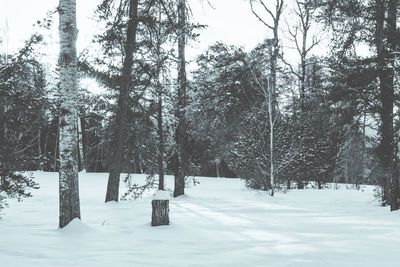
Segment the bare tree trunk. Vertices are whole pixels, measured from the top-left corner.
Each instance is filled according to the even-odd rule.
[[[220,172],[219,166],[220,162],[220,159],[218,157],[215,159],[216,169],[216,176],[217,178],[221,177]]]
[[[136,35],[138,23],[138,4],[139,0],[129,0],[129,20],[127,30],[127,37],[125,47],[125,56],[123,64],[122,75],[120,86],[120,90],[116,118],[112,140],[112,156],[109,168],[110,171],[108,181],[105,202],[114,201],[118,201],[121,167],[121,163],[123,152],[123,148],[126,116],[127,110],[127,102],[129,95],[131,84],[131,76],[133,64],[133,55],[136,44]]]
[[[158,74],[157,72],[158,80],[157,78],[158,98],[157,116],[158,138],[158,163],[159,181],[158,190],[164,190],[164,141],[163,120],[163,116],[162,112],[163,106],[162,87],[160,81],[160,72],[161,66],[159,61]]]
[[[270,167],[270,174],[271,192],[271,196],[274,196],[275,183],[275,179],[274,162],[274,133],[273,124],[271,119],[272,115],[269,115],[270,119],[270,127],[271,125],[270,134],[270,160],[271,158]],[[271,110],[270,111],[271,113]]]
[[[388,36],[387,49],[385,46],[385,33],[384,29],[385,21],[385,0],[376,0],[376,21],[375,42],[377,50],[378,72],[380,88],[381,106],[380,114],[382,122],[381,127],[381,131],[382,137],[380,147],[380,159],[381,165],[384,171],[384,177],[382,177],[382,186],[383,190],[382,199],[382,205],[388,205],[391,201],[390,191],[393,175],[393,150],[394,146],[393,133],[393,101],[394,97],[393,74],[393,48],[395,48],[396,18],[396,1],[390,0],[388,6],[388,16],[387,21],[388,31],[387,38]]]
[[[42,130],[41,125],[39,125],[38,134],[38,150],[39,166],[39,170],[42,171],[43,171],[43,159],[42,144],[41,140],[42,138]]]
[[[185,182],[185,173],[187,166],[187,156],[185,152],[186,124],[185,118],[186,96],[186,65],[185,56],[186,34],[186,0],[179,0],[178,7],[178,22],[179,26],[178,47],[178,107],[176,112],[176,116],[178,120],[178,125],[176,131],[175,138],[177,146],[177,163],[175,176],[174,197],[177,197],[184,194]]]
[[[77,114],[77,81],[76,66],[77,62],[76,51],[76,40],[77,36],[76,19],[76,4],[75,0],[60,0],[59,7],[59,16],[60,54],[59,58],[60,72],[60,112],[59,129],[60,133],[59,150],[60,163],[59,174],[59,191],[60,195],[59,204],[60,211],[59,222],[59,227],[62,228],[75,218],[80,218],[80,204],[79,199],[78,176],[77,129],[76,130]]]
[[[280,17],[283,11],[284,0],[276,0],[274,6],[275,10],[269,9],[267,4],[264,3],[264,0],[249,0],[252,12],[269,30],[272,30],[273,36],[269,43],[270,47],[270,76],[268,79],[268,114],[268,119],[270,127],[270,174],[271,192],[271,196],[273,196],[275,187],[274,152],[274,123],[278,114],[276,110],[277,104],[276,90],[277,86],[277,64],[279,53],[279,37],[278,33],[280,20]],[[263,8],[269,18],[272,22],[271,24],[262,18],[257,12],[255,8],[255,4],[260,4]]]
[[[158,128],[159,148],[158,160],[159,178],[159,183],[158,190],[164,190],[164,134],[163,129],[162,104],[162,94],[161,90],[160,90],[158,98],[158,114],[157,119],[158,117]]]
[[[362,161],[361,165],[362,171],[361,169],[362,179],[362,184],[365,184],[365,175],[366,177],[365,170],[365,163],[366,145],[366,115],[364,112],[363,121],[362,132],[363,136],[362,143]]]
[[[295,0],[298,7],[298,12],[297,14],[300,20],[300,30],[302,33],[302,37],[301,52],[298,45],[296,40],[296,46],[299,51],[300,56],[301,60],[301,70],[299,78],[300,82],[300,90],[301,106],[302,112],[304,109],[304,102],[306,86],[305,82],[306,80],[306,68],[308,52],[310,51],[315,44],[315,42],[309,47],[307,47],[308,33],[311,23],[310,4],[309,0],[302,2],[299,0]]]
[[[47,126],[45,137],[44,150],[43,154],[46,159],[46,164],[47,162],[47,154],[48,148],[47,150],[49,135],[49,129]]]
[[[273,95],[271,94],[275,93],[271,87],[269,80],[268,81],[268,105],[269,111],[268,109],[269,116],[270,136],[270,174],[271,192],[271,196],[274,196],[275,182],[274,157],[274,127],[273,108],[272,109],[273,101]]]
[[[391,155],[390,156],[390,184],[391,190],[390,201],[391,211],[398,210],[400,207],[399,199],[400,201],[400,193],[399,182],[396,169],[395,158],[393,157],[395,148],[393,125],[394,94],[395,68],[396,53],[398,43],[397,20],[397,16],[398,0],[388,0],[388,17],[387,21],[388,29],[388,38],[389,66],[388,70],[389,72],[388,79],[389,81],[387,91],[382,99],[384,112],[388,119],[387,126],[383,127],[387,132],[387,138],[390,139],[390,151],[386,152]],[[387,156],[389,160],[389,155]]]
[[[164,142],[163,119],[163,87],[160,80],[161,78],[161,74],[163,62],[162,60],[161,49],[162,42],[161,29],[162,25],[161,24],[161,6],[159,6],[159,23],[157,31],[157,45],[156,49],[157,65],[157,78],[156,85],[158,101],[157,110],[157,122],[158,144],[158,165],[159,181],[158,190],[164,190],[164,155],[165,149]]]
[[[53,170],[55,173],[57,169],[57,154],[59,143],[59,136],[60,128],[59,121],[60,123],[60,118],[58,118],[57,129],[55,142],[54,153]]]
[[[81,120],[79,116],[77,121],[78,137],[78,141],[79,159],[78,170],[81,171],[85,169],[85,160],[83,148],[83,138]]]

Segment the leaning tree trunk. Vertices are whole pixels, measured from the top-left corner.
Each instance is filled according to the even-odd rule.
[[[175,138],[177,146],[177,164],[175,172],[175,177],[174,198],[184,194],[185,182],[185,173],[187,165],[187,155],[185,155],[185,143],[186,123],[185,118],[186,96],[186,71],[185,50],[186,34],[185,30],[186,20],[186,7],[185,0],[179,0],[178,9],[178,22],[179,26],[178,47],[178,107],[176,112],[176,116],[178,121],[178,125],[176,131]]]
[[[77,134],[76,123],[78,118],[77,113],[77,81],[76,66],[77,62],[76,51],[76,40],[77,36],[76,19],[76,0],[60,0],[59,7],[59,25],[60,47],[59,63],[60,69],[60,109],[59,132],[59,159],[60,163],[59,172],[59,227],[62,228],[75,218],[80,218],[80,209],[78,180],[78,165]]]
[[[125,56],[123,64],[122,75],[120,86],[120,90],[116,118],[112,140],[112,156],[109,169],[110,170],[109,174],[106,197],[105,202],[114,201],[118,201],[121,167],[121,163],[123,151],[125,124],[127,109],[127,101],[128,101],[131,84],[131,76],[133,64],[133,55],[136,44],[136,35],[138,23],[138,4],[139,0],[129,0],[129,18],[125,48]]]

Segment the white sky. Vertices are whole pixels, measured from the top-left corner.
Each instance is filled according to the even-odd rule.
[[[252,14],[247,0],[210,0],[214,8],[210,7],[206,0],[189,0],[193,13],[194,20],[202,24],[207,24],[210,26],[202,31],[200,36],[197,42],[190,44],[187,51],[189,58],[192,58],[217,41],[222,41],[228,44],[233,44],[243,46],[249,50],[268,36],[269,32]],[[54,9],[58,4],[58,0],[0,0],[0,36],[5,40],[4,30],[7,20],[9,32],[8,50],[11,52],[22,46],[24,41],[34,32],[33,24],[38,20],[43,18],[49,10]],[[101,0],[77,0],[77,13],[79,34],[78,37],[78,51],[89,45],[96,26],[95,22],[90,19],[93,15],[93,11],[97,4]],[[53,38],[55,42],[58,40],[57,31],[58,18],[56,16],[53,28]],[[58,48],[56,43],[49,45],[54,45],[55,50]],[[5,49],[6,43],[4,41],[2,49]]]
[[[265,27],[252,13],[248,0],[188,0],[192,11],[193,22],[209,25],[206,29],[201,31],[197,41],[189,43],[186,52],[188,61],[192,61],[208,47],[218,41],[228,44],[242,46],[249,51],[266,38],[271,38],[271,30]],[[0,51],[12,53],[22,47],[25,40],[36,31],[33,25],[38,20],[43,19],[48,11],[53,10],[58,6],[59,0],[0,0],[0,39],[7,40],[0,45]],[[90,45],[97,28],[94,18],[94,10],[101,0],[76,0],[77,6],[77,26],[79,31],[77,45],[78,53]],[[59,48],[58,43],[58,17],[56,13],[52,30],[45,39],[48,45],[41,52],[45,57],[45,63],[54,66],[57,61]],[[296,51],[287,47],[295,45],[286,40],[282,41],[285,47],[285,59],[295,65],[300,60]],[[293,17],[284,15],[281,24],[281,29],[287,29],[287,24],[294,24]],[[326,54],[327,40],[315,49],[316,54]],[[290,10],[293,0],[286,0],[286,13]],[[189,64],[188,70],[195,68],[195,64]],[[8,38],[4,31],[8,23]],[[274,3],[275,1],[266,0],[265,3]],[[286,37],[281,30],[281,38]],[[207,2],[211,2],[212,8]]]

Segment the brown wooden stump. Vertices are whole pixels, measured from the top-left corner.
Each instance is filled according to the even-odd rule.
[[[167,199],[156,199],[152,200],[152,219],[151,226],[169,225],[169,200]]]

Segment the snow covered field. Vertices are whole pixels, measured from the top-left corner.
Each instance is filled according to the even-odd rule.
[[[382,208],[374,201],[371,187],[365,188],[364,192],[353,190],[319,190],[290,191],[286,194],[278,193],[273,199],[261,192],[247,190],[239,179],[198,178],[201,184],[187,190],[187,195],[170,201],[170,226],[151,227],[151,193],[139,200],[104,204],[107,174],[80,174],[80,188],[82,223],[76,220],[62,230],[58,230],[58,173],[38,173],[36,177],[42,188],[33,192],[35,196],[20,203],[11,201],[0,223],[0,266],[8,267],[29,266],[85,266],[303,266],[393,266],[397,266],[400,258],[400,212],[390,213],[387,208]],[[167,177],[167,188],[173,188],[173,179]],[[136,175],[134,181],[144,181],[144,176]],[[126,190],[122,183],[121,189]]]

